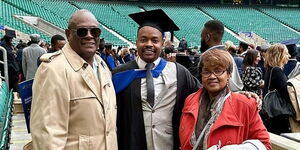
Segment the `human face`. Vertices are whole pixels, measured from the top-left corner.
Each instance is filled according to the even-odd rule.
[[[65,44],[67,42],[64,40],[57,40],[54,46],[54,49],[57,50],[61,50]]]
[[[219,67],[219,66],[214,67],[208,66],[203,66],[202,72],[201,73],[203,74],[201,78],[202,80],[203,87],[207,90],[209,95],[213,97],[217,96],[226,86],[228,82],[230,77],[230,73],[224,68]],[[210,76],[204,76],[205,72],[211,72]],[[220,72],[219,75],[217,72]],[[216,72],[215,73],[213,73],[212,72]]]
[[[152,63],[153,62],[160,56],[161,50],[163,46],[164,41],[162,37],[162,33],[158,30],[155,28],[148,26],[144,26],[138,31],[138,35],[136,43],[138,54],[142,60],[143,60],[148,63]]]
[[[255,60],[254,59],[254,64],[257,65],[261,59],[261,57],[259,53],[258,54]]]
[[[85,60],[88,62],[92,61],[95,54],[97,48],[99,47],[100,37],[94,37],[89,29],[88,33],[83,37],[81,37],[77,35],[76,30],[79,28],[98,28],[99,23],[98,22],[94,16],[94,15],[89,12],[81,12],[74,15],[72,20],[71,21],[71,26],[66,30],[66,34],[71,47],[75,52]]]
[[[283,52],[283,54],[282,65],[288,64],[287,63],[288,61],[290,56],[288,52],[288,50],[286,47]]]

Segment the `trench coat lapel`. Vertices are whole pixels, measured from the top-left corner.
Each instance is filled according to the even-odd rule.
[[[103,104],[100,94],[101,91],[100,86],[99,80],[97,78],[91,66],[88,66],[88,67],[81,71],[81,75],[83,79],[86,83],[90,89],[95,95],[96,96],[98,101],[102,104]]]
[[[102,100],[100,96],[100,85],[99,81],[96,76],[91,66],[84,60],[70,47],[69,43],[67,43],[62,50],[62,51],[66,57],[66,58],[68,62],[75,72],[79,72],[87,85],[97,98],[98,101],[103,105]]]

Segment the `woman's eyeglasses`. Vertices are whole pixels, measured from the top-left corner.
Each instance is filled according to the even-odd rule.
[[[208,77],[212,75],[213,74],[216,76],[222,76],[220,75],[224,74],[225,71],[228,71],[226,70],[215,70],[211,72],[207,71],[200,72],[202,73],[200,74],[204,77]]]
[[[75,32],[76,32],[79,37],[84,37],[88,34],[88,30],[93,37],[99,37],[101,33],[101,32],[100,28],[81,28],[83,27],[75,29],[69,29],[71,30]]]

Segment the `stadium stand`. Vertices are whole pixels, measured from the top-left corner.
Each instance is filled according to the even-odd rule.
[[[132,42],[134,42],[136,38],[136,35],[137,25],[133,24],[134,23],[130,20],[121,15],[111,7],[110,6],[109,4],[105,4],[89,2],[77,2],[77,1],[73,3],[77,6],[77,7],[90,10],[94,15],[95,13],[96,18],[103,24],[116,32],[121,35],[125,38]]]
[[[49,40],[48,36],[19,21],[12,17],[14,15],[22,15],[37,16],[49,22],[62,29],[67,28],[67,22],[69,17],[75,10],[83,8],[92,11],[96,16],[100,23],[129,41],[134,43],[136,39],[136,31],[138,27],[128,16],[128,14],[145,10],[161,8],[177,23],[181,30],[175,33],[175,36],[179,39],[185,37],[189,43],[189,46],[198,46],[200,41],[200,31],[204,23],[212,18],[217,19],[223,22],[227,28],[235,33],[252,31],[253,32],[272,43],[278,42],[289,39],[300,37],[299,33],[293,31],[282,24],[284,24],[300,32],[300,25],[295,21],[295,17],[299,18],[300,10],[296,8],[276,8],[272,7],[264,8],[262,7],[256,8],[240,6],[209,6],[185,4],[166,3],[162,4],[136,3],[125,3],[105,2],[103,3],[87,1],[48,0],[25,0],[21,1],[17,0],[4,0],[0,2],[5,5],[3,7],[5,17],[2,18],[7,26],[12,26],[24,33],[37,33],[41,34],[43,39]],[[114,45],[128,45],[125,42],[101,26],[102,32],[101,37],[104,37],[107,42],[114,43]],[[227,32],[226,31],[223,38],[224,42],[230,40],[237,44],[238,40],[232,35]]]
[[[67,21],[61,17],[56,15],[52,12],[42,7],[33,1],[27,0],[20,1],[18,0],[3,0],[6,2],[18,8],[19,9],[24,11],[29,14],[33,16],[38,16],[42,18],[47,21],[52,23],[60,28],[64,29],[65,28],[67,27]]]
[[[4,8],[8,7],[12,7],[14,11],[12,12],[10,16],[5,17],[11,19],[11,21],[15,22],[15,19],[11,16],[18,13],[15,12],[17,11],[22,12],[24,16],[37,16],[49,22],[62,29],[66,29],[67,28],[68,20],[72,13],[78,9],[72,5],[67,1],[59,0],[53,1],[47,0],[39,1],[23,0],[25,1],[11,0],[4,0],[3,4],[4,3],[7,3],[7,6],[3,6]],[[113,45],[122,46],[126,45],[128,44],[124,42],[105,29],[101,28],[102,30],[101,37],[104,37],[107,42],[110,42],[115,44]],[[36,33],[40,34],[44,40],[48,42],[50,41],[50,37],[47,36],[42,33],[37,31],[33,32],[29,28],[30,32],[29,33],[27,32],[23,32],[27,34]],[[24,31],[24,29],[16,29],[22,32]],[[65,7],[60,7],[63,5]],[[11,25],[14,27],[14,24]]]
[[[300,26],[299,22],[295,21],[300,19],[300,9],[298,8],[279,8],[270,7],[266,8],[257,8],[260,10],[264,12],[274,18],[279,20],[283,22],[287,25],[291,27],[292,27],[300,32]]]
[[[0,1],[0,4],[3,16],[4,17],[0,19],[2,20],[0,24],[2,24],[8,26],[26,34],[29,34],[27,35],[34,33],[40,34],[42,39],[48,42],[50,41],[50,37],[43,33],[33,28],[29,25],[22,22],[18,20],[13,17],[15,15],[26,16],[30,15],[25,12],[3,1]]]
[[[0,146],[0,150],[5,150],[9,149],[10,143],[10,138],[12,123],[13,100],[13,96],[12,91],[9,91],[9,90],[6,83],[4,82],[2,82],[2,84],[0,88],[0,140],[1,138]]]
[[[206,16],[198,9],[197,8],[190,5],[183,6],[181,5],[174,5],[176,4],[170,5],[164,5],[158,4],[160,5],[147,4],[149,5],[143,5],[146,10],[158,9],[160,8],[164,10],[174,21],[179,27],[181,31],[175,32],[176,37],[180,39],[180,38],[185,37],[189,43],[189,46],[196,46],[200,44],[200,34],[201,30],[203,27],[204,23],[211,19],[207,16]],[[230,40],[237,44],[238,40],[227,32],[225,32],[223,40]]]
[[[296,37],[300,37],[299,33],[294,32],[283,25],[279,22],[268,16],[250,7],[224,6],[197,6],[202,10],[213,17],[221,21],[230,29],[237,33],[240,32],[244,32],[251,31],[257,34],[270,42],[280,42],[284,40],[291,39]]]

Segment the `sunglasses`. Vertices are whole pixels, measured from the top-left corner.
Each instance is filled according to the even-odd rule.
[[[88,30],[92,36],[95,37],[99,37],[101,33],[101,29],[99,28],[81,28],[83,27],[75,29],[69,29],[71,30],[75,32],[76,32],[79,37],[84,37],[88,34]]]

